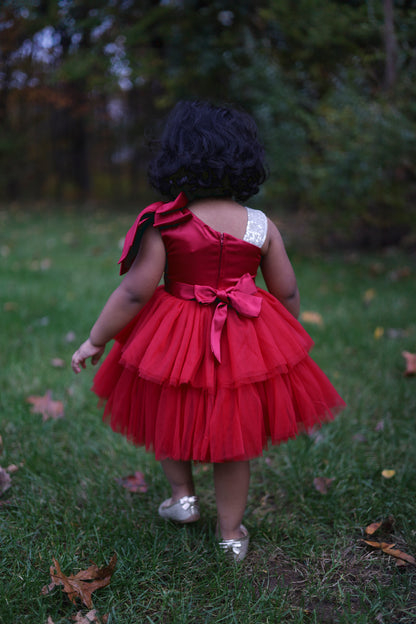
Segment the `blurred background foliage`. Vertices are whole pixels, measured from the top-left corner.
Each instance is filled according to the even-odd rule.
[[[3,0],[0,9],[0,199],[3,203],[36,199],[58,201],[101,200],[142,203],[149,195],[146,177],[149,143],[168,109],[180,98],[207,98],[215,102],[235,102],[254,114],[267,148],[271,178],[258,199],[268,210],[288,210],[324,225],[322,238],[329,244],[350,244],[370,246],[397,243],[416,245],[416,0],[266,0],[233,2],[229,0],[29,0],[18,2]]]

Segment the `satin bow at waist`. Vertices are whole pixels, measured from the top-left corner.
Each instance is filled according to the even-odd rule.
[[[253,278],[249,273],[245,273],[233,286],[223,289],[217,289],[207,285],[190,284],[179,282],[169,282],[166,287],[166,290],[176,297],[188,300],[195,300],[201,304],[209,305],[207,304],[217,303],[212,320],[210,336],[211,349],[218,362],[221,362],[221,355],[220,342],[221,336],[227,317],[229,306],[242,315],[251,318],[259,317],[262,300],[257,294],[257,289]]]

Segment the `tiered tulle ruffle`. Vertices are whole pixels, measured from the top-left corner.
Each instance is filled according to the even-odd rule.
[[[115,344],[96,375],[93,388],[97,395],[106,401],[104,416],[114,430],[124,434],[133,442],[155,452],[156,459],[167,458],[208,462],[237,461],[260,455],[269,442],[277,444],[330,419],[345,404],[325,375],[307,354],[313,343],[304,329],[277,300],[265,291],[258,289],[258,294],[263,298],[261,316],[253,319],[242,318],[230,307],[221,338],[222,364],[218,363],[209,351],[209,336],[213,307],[173,297],[161,286],[138,315],[117,337]]]

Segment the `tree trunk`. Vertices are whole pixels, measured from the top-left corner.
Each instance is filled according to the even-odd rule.
[[[386,91],[391,91],[395,85],[397,74],[397,42],[394,24],[394,0],[383,0],[384,22],[385,63],[384,87]]]

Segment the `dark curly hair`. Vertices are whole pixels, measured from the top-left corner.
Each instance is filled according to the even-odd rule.
[[[266,179],[266,168],[264,160],[264,149],[258,138],[257,127],[252,117],[246,113],[231,107],[219,107],[206,102],[194,101],[181,101],[173,109],[167,119],[159,144],[158,152],[149,165],[148,174],[150,185],[167,197],[174,198],[182,191],[191,199],[206,197],[232,197],[239,201],[244,201],[259,191],[259,187]]]

